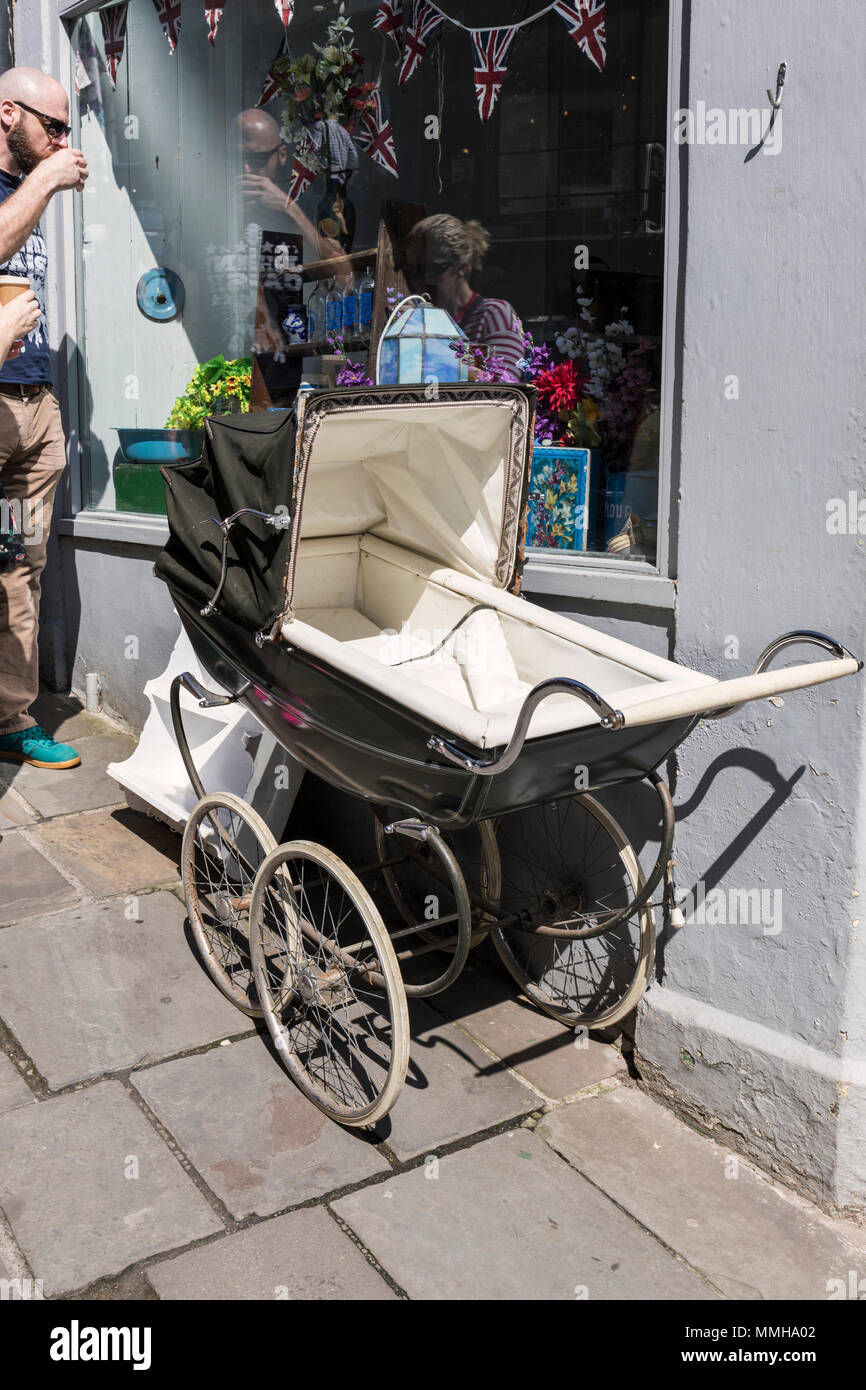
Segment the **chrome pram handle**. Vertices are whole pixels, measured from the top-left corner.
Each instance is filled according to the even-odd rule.
[[[623,728],[624,718],[622,712],[613,708],[604,698],[587,686],[571,678],[549,678],[535,686],[526,697],[518,715],[512,737],[500,756],[491,760],[477,759],[463,752],[454,744],[438,736],[431,736],[427,746],[461,768],[481,776],[494,776],[510,768],[519,756],[525,742],[532,714],[538,705],[551,695],[565,693],[580,699],[600,715],[600,726],[608,731]]]
[[[247,514],[258,516],[276,530],[288,530],[292,523],[292,517],[286,513],[266,513],[253,508],[242,508],[223,520],[211,517],[211,521],[222,530],[221,572],[216,590],[209,601],[199,610],[202,617],[209,617],[216,611],[218,602],[221,596],[227,573],[227,549],[229,533],[237,518]]]
[[[845,646],[825,634],[810,630],[793,630],[774,639],[759,656],[750,675],[760,675],[766,670],[772,660],[780,651],[789,646],[801,644],[817,646],[829,652],[838,659],[847,657],[853,660],[858,660]],[[711,720],[724,718],[742,708],[742,704],[734,704],[706,712],[702,715],[702,719]],[[863,664],[861,660],[858,665],[862,669]]]

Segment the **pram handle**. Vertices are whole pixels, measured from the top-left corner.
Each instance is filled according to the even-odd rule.
[[[816,646],[828,651],[838,659],[848,658],[858,660],[844,645],[825,634],[811,630],[793,630],[779,636],[770,643],[759,656],[751,673],[754,677],[765,672],[773,658],[782,650],[789,646],[802,644]],[[711,710],[703,713],[702,718],[709,720],[725,718],[743,706],[741,702]],[[860,660],[859,670],[864,664]]]
[[[428,741],[428,748],[438,753],[456,765],[479,776],[494,776],[509,769],[519,756],[525,742],[532,714],[542,701],[554,694],[570,694],[586,703],[599,715],[601,727],[608,730],[623,728],[624,717],[621,711],[615,709],[601,696],[589,687],[571,678],[561,677],[544,680],[534,687],[526,697],[518,715],[511,739],[499,757],[484,761],[465,753],[454,744],[434,734]]]

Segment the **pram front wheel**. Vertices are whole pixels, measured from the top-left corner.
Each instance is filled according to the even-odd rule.
[[[295,841],[276,848],[263,863],[254,886],[249,924],[253,973],[265,1020],[280,1058],[297,1086],[329,1117],[347,1126],[370,1126],[389,1112],[404,1083],[409,1061],[409,1027],[406,997],[393,948],[376,906],[356,875],[332,851],[310,841]]]
[[[645,883],[637,856],[617,821],[592,797],[584,794],[503,816],[496,827],[501,887],[499,903],[502,919],[520,917],[526,925],[495,926],[491,936],[501,960],[528,998],[545,1012],[571,1026],[604,1027],[621,1019],[633,1008],[648,983],[654,959],[655,937],[653,910],[648,906],[629,914],[609,930],[588,937],[599,922],[633,901]]]
[[[253,884],[260,865],[276,846],[276,840],[261,817],[241,798],[229,793],[205,795],[194,807],[186,824],[182,845],[182,879],[191,928],[203,964],[220,991],[246,1015],[261,1017],[253,980],[249,946],[249,913]]]

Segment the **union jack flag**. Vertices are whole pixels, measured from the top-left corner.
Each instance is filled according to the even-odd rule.
[[[605,14],[605,0],[575,0],[575,4],[570,4],[565,0],[557,0],[552,7],[566,23],[570,35],[581,50],[601,72],[604,68],[606,59]]]
[[[428,37],[446,16],[429,0],[414,0],[411,28],[406,32],[403,60],[398,80],[401,85],[414,73],[426,51]]]
[[[402,11],[400,0],[382,0],[373,22],[373,29],[391,38],[397,47],[398,51],[402,53],[404,44],[404,37]]]
[[[364,113],[361,119],[361,129],[356,138],[359,146],[378,164],[396,177],[399,173],[392,127],[386,116],[381,88],[377,86],[371,93],[371,105]]]
[[[507,61],[517,30],[518,25],[505,28],[476,30],[470,31],[474,50],[474,79],[480,119],[486,123],[492,113],[507,72]]]
[[[205,17],[208,27],[208,38],[211,45],[215,47],[215,41],[219,24],[223,14],[223,7],[218,7],[210,8],[206,7],[204,11]]]
[[[293,158],[291,180],[288,196],[288,202],[295,202],[306,190],[317,176],[317,171],[304,163],[302,159],[296,154]]]
[[[284,56],[288,48],[288,40],[284,34],[283,40],[268,72],[262,92],[254,106],[263,107],[273,100],[279,91],[279,85],[276,64],[279,59]]]
[[[181,25],[181,0],[153,0],[163,31],[168,41],[171,52],[174,53],[178,42]]]
[[[274,0],[276,10],[281,21],[286,29],[291,22],[294,14],[295,0]]]
[[[113,5],[99,12],[104,42],[105,58],[112,86],[116,89],[116,76],[118,67],[123,55],[125,45],[127,12],[127,2]]]

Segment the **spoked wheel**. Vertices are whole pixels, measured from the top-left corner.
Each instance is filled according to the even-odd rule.
[[[250,925],[253,972],[266,1022],[281,1060],[300,1089],[331,1118],[347,1126],[370,1126],[388,1113],[405,1081],[409,1055],[408,1007],[393,947],[374,903],[356,875],[332,851],[309,841],[294,841],[272,851],[262,865],[253,890]]]
[[[602,922],[632,902],[645,884],[636,854],[616,821],[592,796],[582,795],[507,815],[497,823],[497,840],[501,866],[501,914],[504,919],[517,914],[533,931],[510,925],[494,928],[492,937],[499,956],[524,993],[545,1012],[569,1025],[602,1027],[615,1022],[631,1011],[647,985],[654,959],[655,933],[652,907],[630,912],[616,925],[599,933]]]
[[[252,974],[249,945],[249,913],[254,879],[264,859],[277,845],[274,837],[261,817],[242,799],[232,794],[210,794],[197,802],[186,824],[182,845],[182,878],[191,928],[201,959],[220,991],[248,1016],[261,1017]]]
[[[385,828],[405,818],[404,813],[377,807],[373,812],[378,865],[396,914],[396,925],[391,934],[403,972],[405,991],[411,997],[426,997],[444,991],[462,971],[469,948],[481,941],[493,919],[480,906],[477,898],[496,899],[499,891],[498,858],[494,833],[490,822],[481,822],[456,832],[438,832],[429,826],[426,839],[395,828],[390,835]]]

